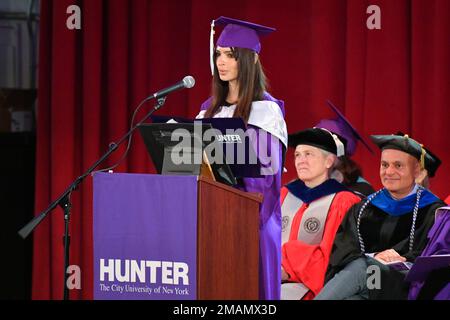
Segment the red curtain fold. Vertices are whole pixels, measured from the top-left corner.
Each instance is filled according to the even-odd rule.
[[[151,93],[191,75],[196,79],[195,88],[171,94],[159,114],[193,117],[210,92],[209,35],[211,20],[221,15],[252,21],[277,28],[276,32],[262,40],[261,58],[271,85],[270,90],[275,97],[285,100],[288,131],[293,132],[315,125],[321,118],[334,116],[325,103],[326,98],[333,101],[363,135],[393,133],[400,129],[422,142],[442,159],[443,164],[432,181],[431,189],[442,198],[449,194],[450,154],[446,129],[450,114],[447,104],[450,99],[450,45],[448,38],[450,27],[450,2],[445,0],[426,1],[302,0],[283,1],[231,0],[224,5],[205,0],[179,1],[113,0],[59,1],[41,0],[37,137],[36,213],[40,212],[59,196],[69,184],[95,162],[107,149],[110,142],[118,140],[129,128],[132,113],[137,104]],[[61,299],[63,292],[63,211],[58,207],[34,230],[33,299]],[[82,290],[70,290],[71,299],[92,299],[92,184],[89,176],[72,195],[70,263],[81,266]],[[122,172],[155,172],[139,134],[134,134],[129,155],[115,170]],[[381,186],[378,174],[379,152],[373,144],[374,155],[359,145],[355,158],[362,166],[366,178],[377,188]],[[81,30],[66,29],[67,7],[73,4],[81,6]],[[367,6],[376,4],[381,8],[381,30],[367,30]],[[295,178],[292,150],[287,155],[285,182]],[[102,167],[114,164],[126,149],[122,145]],[[149,102],[138,114],[137,119],[141,118],[153,105]]]

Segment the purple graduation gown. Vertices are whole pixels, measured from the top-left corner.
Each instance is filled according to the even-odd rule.
[[[441,255],[450,254],[450,207],[445,207],[438,210],[443,210],[443,212],[437,217],[435,222],[429,232],[428,235],[429,242],[420,256]],[[416,300],[420,291],[424,284],[424,282],[413,282],[410,287],[408,298],[410,300]],[[433,298],[436,300],[450,300],[450,282]]]
[[[257,149],[261,136],[265,134],[272,136],[271,134],[259,127],[252,125],[247,126],[253,129],[255,134],[249,136],[258,158],[262,155],[271,155],[272,161],[276,162],[277,168],[276,173],[272,175],[266,175],[260,178],[242,178],[242,184],[238,185],[238,189],[248,192],[260,193],[264,196],[260,211],[259,236],[259,298],[262,300],[279,300],[281,287],[281,215],[280,192],[282,185],[281,178],[283,167],[282,161],[283,145],[277,138],[267,139],[267,151],[262,152]],[[281,110],[284,118],[285,113],[284,108],[284,102],[276,99],[267,93],[264,96],[264,100],[276,102]],[[210,106],[211,97],[201,105],[201,110],[205,110]]]

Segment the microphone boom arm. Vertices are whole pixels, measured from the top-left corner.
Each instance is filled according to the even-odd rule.
[[[70,208],[71,210],[70,196],[73,191],[77,189],[78,185],[89,175],[118,148],[118,146],[124,142],[138,127],[156,111],[164,105],[167,96],[163,96],[159,98],[158,97],[156,105],[144,116],[144,118],[131,128],[125,135],[121,137],[117,143],[115,142],[110,143],[109,148],[88,170],[73,181],[57,199],[50,204],[48,208],[35,217],[17,232],[24,239],[28,237],[31,232],[38,226],[55,207],[59,205],[63,208],[64,212],[65,227],[64,242],[64,291],[63,295],[65,300],[68,300],[67,271],[69,264],[69,247],[70,243],[69,238],[68,229],[70,218]],[[138,107],[152,98],[153,96],[150,97],[143,100]]]

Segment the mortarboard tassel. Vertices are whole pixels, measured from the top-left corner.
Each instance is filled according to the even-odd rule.
[[[425,158],[426,150],[423,148],[423,144],[420,144],[421,148],[421,152],[420,163],[421,169],[424,169],[425,167]]]
[[[214,21],[213,19],[211,23],[210,40],[210,66],[212,75],[214,75],[214,38],[214,32],[215,34],[214,27]]]
[[[404,134],[405,139],[405,143],[408,139],[410,139],[414,141],[419,144],[421,148],[420,163],[420,168],[423,169],[425,168],[425,157],[426,151],[423,147],[423,144],[418,143],[416,140],[409,138],[410,137],[406,134]]]

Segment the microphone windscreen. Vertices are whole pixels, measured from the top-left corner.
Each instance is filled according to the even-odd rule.
[[[191,76],[188,76],[184,77],[183,81],[185,88],[192,88],[195,84],[195,79]]]

